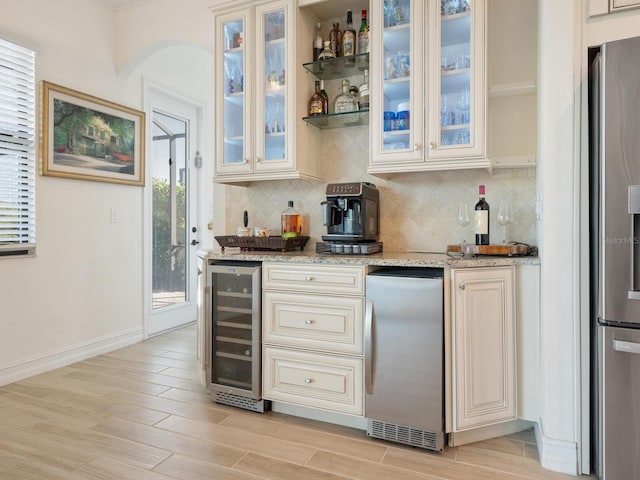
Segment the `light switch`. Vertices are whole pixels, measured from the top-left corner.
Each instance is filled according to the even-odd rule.
[[[119,223],[119,217],[118,210],[114,208],[110,208],[110,222],[113,223]]]

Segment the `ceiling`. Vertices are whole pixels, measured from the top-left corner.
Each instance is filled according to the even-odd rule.
[[[96,0],[97,2],[102,4],[106,6],[114,11],[118,11],[134,6],[153,1],[154,0]]]

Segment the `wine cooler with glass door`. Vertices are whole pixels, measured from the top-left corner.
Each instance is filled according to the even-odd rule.
[[[208,389],[211,393],[215,402],[259,412],[267,411],[270,403],[261,398],[261,265],[248,262],[235,263],[225,262],[217,262],[207,266],[207,289],[210,314],[206,322],[207,353],[206,372]]]

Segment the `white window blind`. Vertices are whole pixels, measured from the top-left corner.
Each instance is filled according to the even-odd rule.
[[[35,65],[35,53],[31,50],[4,40],[0,39],[0,256],[33,254],[35,250]]]

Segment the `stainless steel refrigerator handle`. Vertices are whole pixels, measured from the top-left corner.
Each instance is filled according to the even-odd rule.
[[[211,287],[207,285],[204,289],[204,303],[205,313],[204,317],[205,325],[205,350],[204,354],[205,360],[204,364],[205,368],[205,371],[208,371],[210,367],[210,357],[212,350],[210,327],[210,315]]]
[[[372,372],[373,361],[372,357],[373,353],[373,303],[367,300],[365,311],[365,329],[364,333],[365,365],[365,386],[367,394],[373,394],[373,370]]]
[[[640,343],[631,342],[613,339],[613,347],[615,351],[626,353],[640,354]]]
[[[630,274],[631,278],[630,287],[628,294],[628,299],[640,300],[640,265],[637,263],[640,262],[640,255],[638,241],[638,235],[640,228],[640,185],[630,185],[628,188],[628,212],[630,215],[630,236],[629,240],[631,252],[631,270]]]

